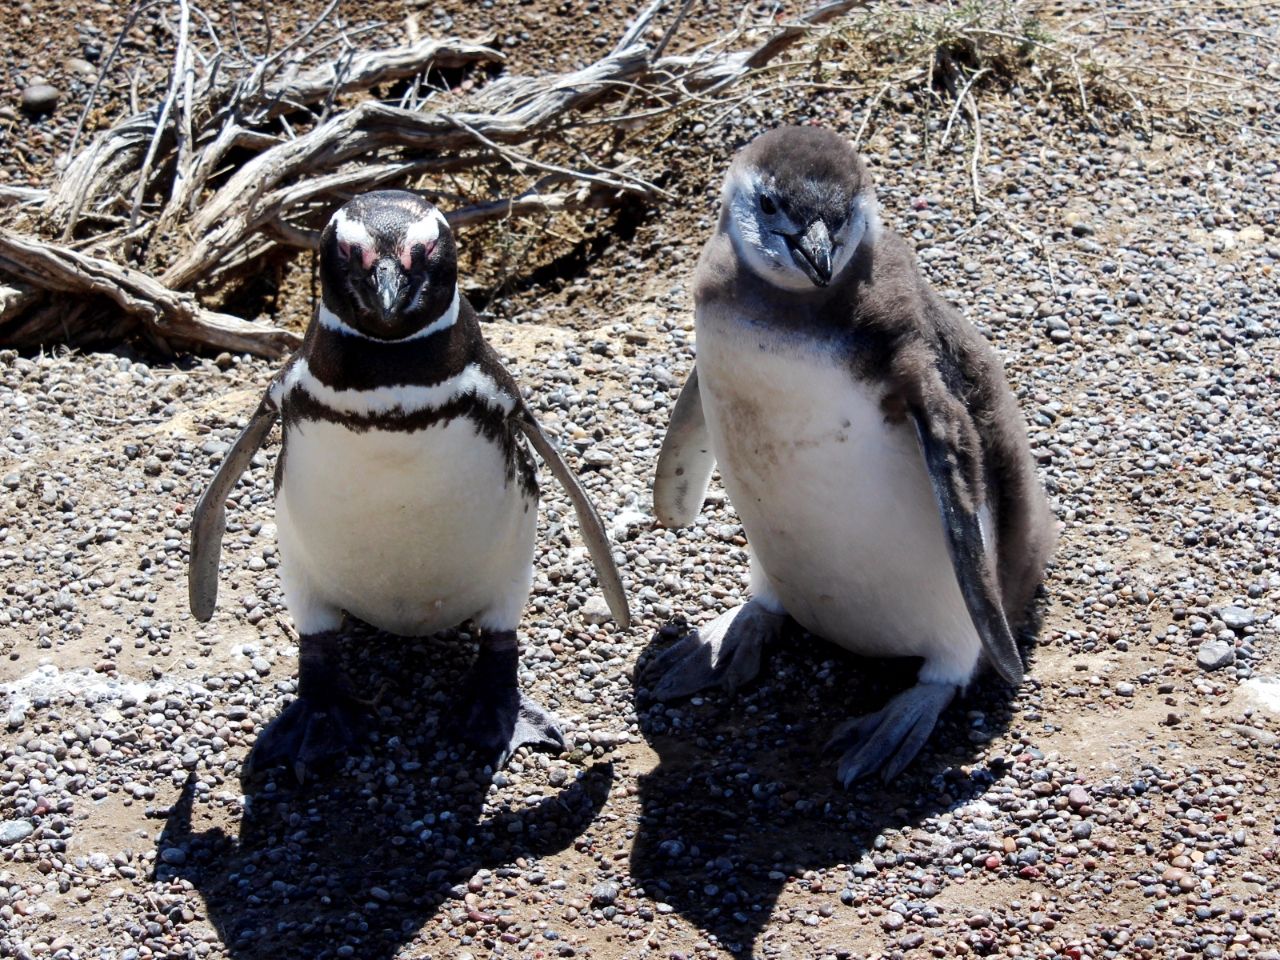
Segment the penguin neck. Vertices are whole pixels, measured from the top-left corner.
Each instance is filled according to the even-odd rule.
[[[855,258],[829,286],[798,289],[780,287],[758,273],[738,252],[731,236],[725,232],[716,232],[706,244],[698,266],[694,287],[695,300],[702,302],[721,300],[728,302],[750,301],[764,315],[776,316],[780,322],[802,326],[820,326],[834,315],[837,320],[845,322],[862,291],[863,284],[869,278],[870,250],[860,250]]]
[[[432,386],[457,375],[478,355],[481,342],[479,327],[471,307],[456,290],[450,306],[441,316],[413,335],[399,340],[379,340],[360,333],[321,304],[299,353],[306,361],[311,374],[326,385],[336,389],[373,389],[390,386],[413,385]]]
[[[458,319],[461,306],[461,296],[459,290],[455,283],[450,302],[440,314],[414,333],[394,341],[382,340],[361,332],[330,309],[322,300],[319,305],[316,317],[316,323],[323,328],[349,336],[366,339],[379,343],[404,343],[426,338],[454,326]]]
[[[708,241],[698,266],[693,289],[700,324],[704,319],[740,333],[749,333],[771,348],[815,350],[834,354],[883,357],[888,340],[879,318],[866,316],[867,296],[872,289],[873,249],[862,249],[831,286],[800,292],[780,288],[760,276],[738,257],[730,236],[718,232]]]

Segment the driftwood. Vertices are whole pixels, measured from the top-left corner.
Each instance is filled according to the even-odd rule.
[[[297,334],[202,308],[193,295],[171,290],[146,274],[54,244],[17,237],[0,230],[0,271],[30,279],[30,287],[80,295],[100,295],[110,298],[123,313],[143,320],[151,334],[167,343],[200,344],[227,350],[253,352],[278,357],[297,347],[301,341]],[[45,329],[17,329],[14,340],[42,338],[56,339],[56,318],[36,316],[28,323],[43,324]],[[0,287],[0,318],[11,311]]]
[[[500,70],[504,57],[485,43],[459,39],[425,40],[382,51],[332,50],[348,38],[339,30],[326,40],[319,20],[275,53],[233,65],[223,48],[200,50],[188,0],[176,0],[175,55],[160,99],[150,110],[127,117],[73,153],[48,191],[4,187],[0,199],[0,344],[26,347],[55,340],[77,342],[140,331],[155,342],[279,355],[297,343],[292,333],[204,308],[200,301],[228,294],[261,270],[265,257],[316,246],[318,231],[336,204],[370,188],[398,186],[460,198],[449,217],[455,228],[519,216],[544,216],[615,205],[628,197],[655,203],[665,192],[644,177],[613,162],[619,140],[657,117],[705,97],[765,64],[813,28],[859,5],[855,0],[824,4],[795,22],[770,28],[757,44],[729,50],[738,36],[677,57],[664,54],[690,3],[681,4],[665,32],[648,42],[661,1],[651,2],[629,26],[614,49],[584,69],[542,77],[503,76],[489,82],[473,73],[465,91],[423,85],[433,71]],[[373,89],[399,83],[408,87],[397,103],[366,98]],[[490,191],[496,182],[508,192],[495,198]]]

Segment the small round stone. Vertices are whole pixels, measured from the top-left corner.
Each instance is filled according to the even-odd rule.
[[[1206,671],[1213,671],[1232,664],[1235,660],[1235,650],[1233,645],[1219,639],[1209,639],[1201,643],[1197,652],[1197,664]]]
[[[1091,803],[1092,799],[1087,790],[1080,786],[1073,786],[1068,793],[1068,802],[1072,808],[1079,809]]]
[[[53,111],[56,107],[60,98],[60,93],[58,89],[47,83],[34,83],[29,85],[23,90],[20,101],[23,111],[30,115],[36,116],[47,114]]]

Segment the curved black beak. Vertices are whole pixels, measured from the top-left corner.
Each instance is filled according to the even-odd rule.
[[[800,236],[786,235],[786,241],[793,258],[815,285],[821,287],[827,286],[831,282],[832,244],[830,233],[824,221],[820,218],[814,221]]]
[[[374,274],[380,320],[386,323],[390,318],[404,282],[404,275],[398,262],[390,258],[384,258],[377,262],[374,269]]]

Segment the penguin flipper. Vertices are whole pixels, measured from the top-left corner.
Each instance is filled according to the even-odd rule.
[[[222,541],[225,530],[225,500],[268,435],[279,414],[279,408],[269,388],[240,435],[226,454],[219,468],[195,508],[191,527],[188,572],[190,609],[197,620],[204,622],[212,617],[216,604],[218,589],[218,570]]]
[[[959,489],[961,481],[957,460],[946,441],[935,436],[925,415],[914,408],[911,414],[945,532],[954,571],[971,619],[980,637],[986,656],[1000,676],[1015,687],[1023,680],[1023,663],[1003,609],[995,558],[985,533],[979,512],[968,507]]]
[[[588,495],[553,443],[549,440],[528,408],[523,407],[516,419],[521,430],[565,490],[574,506],[581,532],[596,570],[599,584],[612,614],[621,628],[626,629],[630,627],[630,614],[626,596],[605,529]]]
[[[700,395],[696,365],[691,372],[674,406],[660,452],[655,474],[653,495],[655,515],[664,526],[671,528],[686,526],[694,520],[700,511],[715,462]]]

